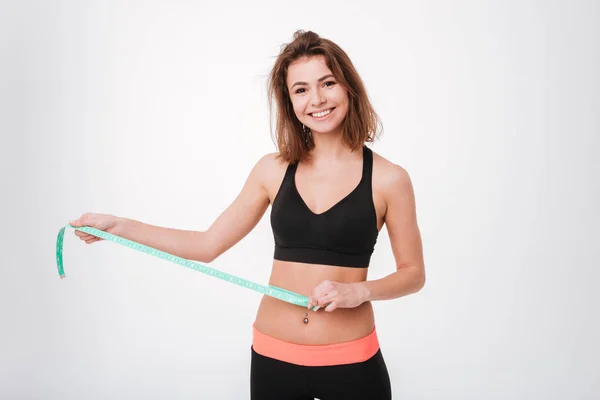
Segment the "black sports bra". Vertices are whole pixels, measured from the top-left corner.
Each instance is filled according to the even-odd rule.
[[[363,164],[361,180],[355,189],[325,212],[316,214],[310,210],[298,192],[295,182],[295,175],[298,163],[289,163],[283,181],[273,202],[270,218],[275,244],[274,259],[286,261],[337,266],[367,268],[378,236],[376,212],[372,196],[372,176],[373,154],[369,148],[363,145]]]

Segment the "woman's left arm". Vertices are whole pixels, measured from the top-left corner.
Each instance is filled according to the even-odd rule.
[[[422,289],[426,281],[421,237],[417,221],[414,189],[408,172],[400,166],[394,165],[393,173],[388,175],[389,179],[384,188],[383,193],[387,207],[385,222],[389,236],[396,266],[395,272],[383,278],[359,283],[364,289],[364,301],[393,299],[415,293]]]
[[[425,284],[425,272],[421,237],[417,221],[415,199],[413,186],[408,172],[400,166],[394,165],[391,172],[386,172],[387,179],[383,187],[383,196],[387,207],[385,217],[385,222],[389,236],[396,266],[396,271],[380,279],[348,284],[329,281],[324,281],[315,288],[309,298],[309,309],[314,305],[326,306],[325,311],[332,311],[338,308],[350,308],[355,307],[367,301],[394,299],[418,292]]]

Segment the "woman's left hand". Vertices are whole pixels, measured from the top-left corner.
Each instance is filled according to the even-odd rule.
[[[329,312],[333,311],[337,308],[352,308],[357,307],[367,300],[368,290],[361,282],[347,284],[325,280],[315,287],[309,297],[308,308],[311,309],[314,305],[321,307],[326,306],[325,311]]]

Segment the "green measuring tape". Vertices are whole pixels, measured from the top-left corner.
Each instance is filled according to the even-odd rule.
[[[252,282],[247,280],[218,270],[196,262],[185,259],[153,248],[98,229],[87,226],[77,227],[68,224],[59,230],[56,245],[56,258],[58,270],[60,277],[64,279],[65,275],[63,264],[63,247],[65,231],[67,227],[87,233],[125,246],[175,263],[186,267],[235,284],[261,293],[295,305],[306,307],[308,306],[308,298],[300,294],[277,287],[271,285],[267,286]],[[311,309],[314,311],[321,307],[315,306]]]

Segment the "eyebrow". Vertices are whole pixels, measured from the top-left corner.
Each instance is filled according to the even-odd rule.
[[[300,82],[295,82],[291,87],[290,89],[292,89],[297,85],[308,85],[308,83],[307,82],[299,81]],[[320,82],[326,79],[335,76],[332,74],[328,74],[318,79],[318,82]]]

